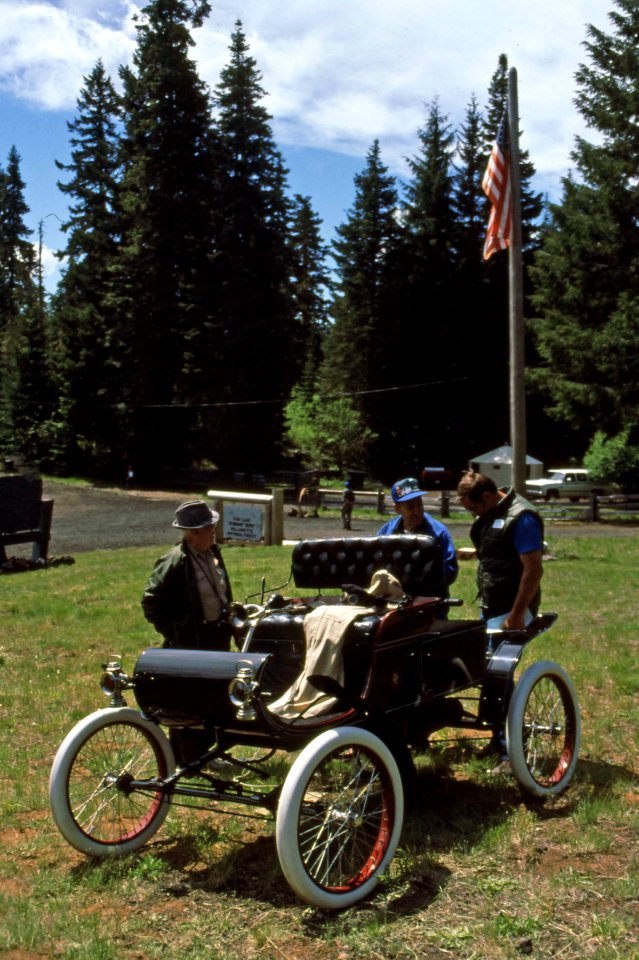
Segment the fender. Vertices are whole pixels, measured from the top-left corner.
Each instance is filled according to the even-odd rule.
[[[547,631],[554,624],[558,617],[556,613],[547,613],[536,617],[525,631],[503,631],[504,638],[488,661],[482,687],[478,717],[479,721],[486,726],[500,726],[504,723],[512,690],[515,671],[525,646],[542,633]]]

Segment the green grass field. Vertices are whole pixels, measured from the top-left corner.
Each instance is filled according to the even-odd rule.
[[[157,640],[141,613],[139,597],[158,550],[98,551],[78,556],[75,565],[0,577],[0,956],[9,960],[216,960],[223,957],[304,960],[350,960],[356,958],[515,958],[524,955],[565,960],[639,957],[639,576],[639,537],[600,539],[562,537],[553,543],[555,559],[546,564],[543,608],[560,613],[559,623],[527,650],[522,666],[540,658],[557,660],[570,672],[579,693],[583,719],[582,755],[572,787],[562,798],[540,805],[522,801],[513,781],[489,777],[490,764],[466,744],[442,743],[419,761],[419,803],[407,818],[398,854],[373,899],[339,915],[326,915],[297,901],[280,875],[270,820],[173,809],[160,833],[141,851],[122,861],[95,864],[71,849],[58,834],[47,807],[47,782],[52,759],[62,738],[80,717],[107,704],[99,689],[100,665],[114,653],[131,669],[139,651]],[[291,548],[228,548],[225,554],[237,599],[258,591],[263,573],[272,589],[287,580]],[[454,593],[466,602],[453,616],[474,616],[474,563],[464,563]]]

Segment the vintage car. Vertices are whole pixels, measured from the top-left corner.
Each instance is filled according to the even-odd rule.
[[[453,608],[460,602],[428,596],[428,581],[441,582],[441,555],[431,536],[398,536],[300,541],[293,549],[292,578],[299,595],[274,594],[235,611],[244,636],[239,652],[219,652],[154,648],[143,650],[130,674],[117,659],[105,665],[101,685],[111,702],[74,725],[57,751],[50,777],[50,801],[55,822],[65,839],[79,851],[97,858],[125,855],[152,839],[173,805],[196,804],[215,810],[222,803],[257,810],[274,818],[277,854],[285,877],[298,896],[323,909],[342,909],[369,895],[391,861],[401,836],[405,792],[415,774],[413,759],[436,730],[452,727],[481,738],[505,728],[513,775],[525,795],[542,799],[560,794],[568,787],[576,767],[580,741],[580,715],[574,686],[562,666],[546,660],[531,664],[514,683],[516,666],[526,645],[555,622],[556,614],[539,615],[525,631],[489,634],[483,620],[437,619],[444,603]],[[209,749],[183,767],[177,766],[170,736],[174,729],[207,731]],[[275,782],[267,760],[276,751],[296,755],[282,782]],[[326,620],[344,625],[330,648],[317,623]],[[368,592],[375,580],[395,585],[395,594]],[[137,705],[124,702],[130,692]],[[413,593],[416,583],[426,595]]]

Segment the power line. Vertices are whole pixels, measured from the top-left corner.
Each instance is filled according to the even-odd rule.
[[[130,408],[137,409],[201,409],[242,406],[251,406],[288,403],[288,398],[230,401],[219,401],[208,403],[180,403],[158,404],[132,404]],[[413,384],[355,391],[343,392],[336,394],[318,394],[320,400],[324,401],[342,398],[396,392],[441,386],[445,386],[466,381],[474,378],[463,377],[444,380],[439,380]]]

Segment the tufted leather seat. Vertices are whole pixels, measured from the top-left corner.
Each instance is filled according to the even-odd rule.
[[[423,596],[440,595],[443,574],[441,551],[435,539],[429,536],[398,535],[362,538],[338,538],[301,541],[295,545],[292,557],[292,573],[296,587],[322,589],[339,588],[347,582],[366,588],[377,570],[386,569],[398,579],[406,593],[420,592]]]

